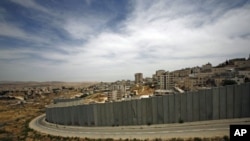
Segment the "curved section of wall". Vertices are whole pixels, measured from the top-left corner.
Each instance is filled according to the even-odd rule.
[[[94,104],[84,105],[79,102],[65,102],[51,105],[46,108],[46,120],[52,123],[64,125],[89,126],[108,126],[131,125],[140,125],[161,124],[181,122],[187,122],[207,120],[250,117],[250,83],[246,83],[248,84],[225,86],[227,87],[221,87],[195,92],[190,92],[182,94],[166,95],[144,99],[100,104]]]

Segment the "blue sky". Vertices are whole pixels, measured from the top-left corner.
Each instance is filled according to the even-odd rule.
[[[0,0],[0,80],[17,81],[112,81],[124,79],[134,79],[134,73],[141,72],[146,76],[151,76],[157,69],[163,69],[171,71],[188,67],[200,66],[208,62],[217,65],[227,59],[238,57],[248,57],[250,52],[250,2],[246,0],[173,0],[76,0]]]

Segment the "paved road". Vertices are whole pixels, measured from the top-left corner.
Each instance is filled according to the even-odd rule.
[[[140,139],[169,138],[178,138],[201,137],[209,137],[229,135],[229,124],[250,124],[250,118],[234,119],[219,120],[207,121],[192,122],[180,124],[179,123],[171,124],[166,124],[146,126],[130,126],[108,127],[88,127],[66,126],[58,125],[49,123],[45,121],[45,116],[44,114],[34,119],[30,123],[30,128],[38,131],[44,133],[58,136],[71,137],[79,137],[86,138],[84,137],[93,138],[105,138],[124,139],[128,138],[131,139],[136,138]]]

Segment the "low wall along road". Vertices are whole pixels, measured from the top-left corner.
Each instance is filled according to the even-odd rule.
[[[174,94],[148,98],[139,100],[135,100],[100,104],[92,104],[86,105],[80,104],[80,101],[60,102],[50,105],[46,109],[46,119],[48,122],[62,125],[93,126],[110,126],[133,125],[139,125],[160,124],[184,122],[211,120],[224,119],[237,118],[250,117],[250,83],[239,85],[233,85],[224,87],[220,87],[207,90],[203,90],[196,92],[189,92],[182,94]]]

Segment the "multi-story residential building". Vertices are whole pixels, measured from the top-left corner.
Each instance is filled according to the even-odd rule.
[[[141,73],[136,73],[135,76],[135,84],[138,84],[143,83],[143,74]]]
[[[126,85],[118,84],[113,84],[110,86],[110,90],[108,94],[108,101],[113,101],[120,100],[124,97],[125,97],[127,93],[125,92],[127,92],[126,89],[127,89]]]
[[[159,83],[160,80],[160,76],[164,74],[165,72],[165,70],[157,70],[155,76],[156,74],[156,78]]]
[[[108,101],[115,101],[122,98],[121,97],[118,93],[118,90],[113,90],[109,92],[108,95]]]
[[[166,89],[164,90],[172,89],[174,87],[174,83],[173,78],[173,76],[174,78],[173,73],[166,71],[168,72],[166,72],[161,75],[160,76],[160,89]]]
[[[157,70],[154,76],[154,79],[153,80],[156,84],[156,88],[159,89],[160,89],[160,84],[161,74],[162,76],[165,72],[165,70]]]

